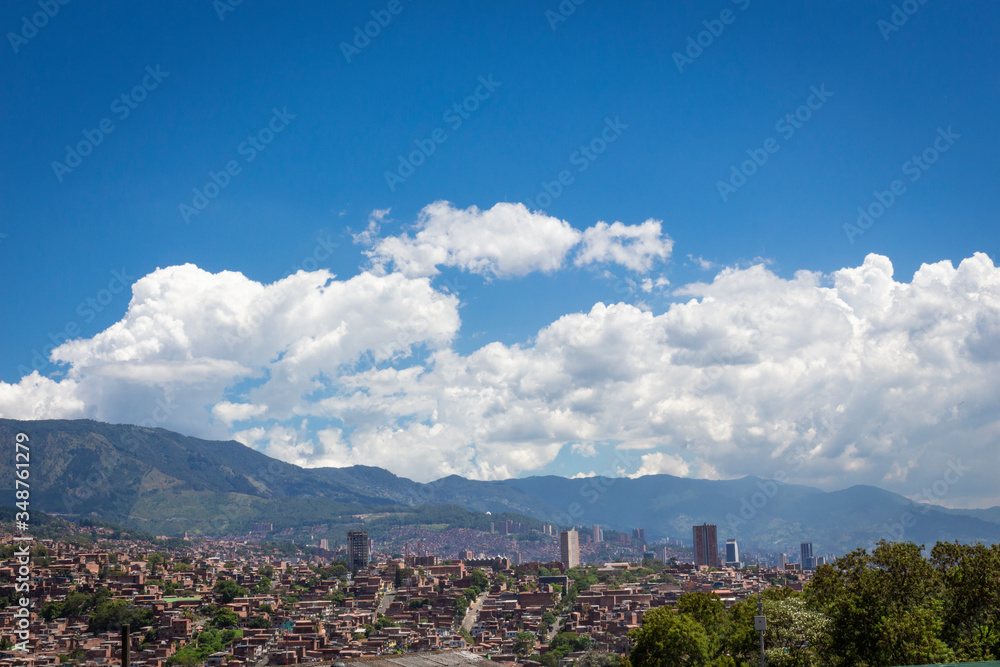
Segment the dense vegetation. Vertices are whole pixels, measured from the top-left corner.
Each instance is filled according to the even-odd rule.
[[[802,594],[786,588],[771,588],[762,595],[767,624],[765,639],[767,664],[774,667],[882,667],[964,661],[994,660],[1000,657],[1000,545],[991,546],[938,543],[925,558],[920,545],[882,542],[871,553],[862,548],[820,568]],[[682,595],[676,608],[658,608],[646,613],[641,627],[631,632],[634,644],[629,660],[633,667],[665,667],[672,665],[750,666],[759,664],[759,638],[752,626],[758,600],[754,597],[726,608],[715,594],[698,592]]]

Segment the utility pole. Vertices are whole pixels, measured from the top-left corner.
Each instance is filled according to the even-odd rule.
[[[766,629],[766,619],[764,614],[760,589],[758,589],[758,613],[754,618],[754,629],[759,632],[760,642],[760,663],[761,667],[766,667],[765,662],[765,656],[764,637]]]
[[[130,663],[130,645],[129,640],[130,628],[129,624],[123,624],[121,628],[121,663],[122,667],[129,667]]]

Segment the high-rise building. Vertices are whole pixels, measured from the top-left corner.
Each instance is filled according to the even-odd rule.
[[[371,554],[369,537],[367,531],[350,531],[348,534],[348,562],[352,573],[356,573],[359,569],[363,569],[367,567],[369,563]]]
[[[568,568],[576,567],[580,565],[579,554],[579,536],[576,530],[572,529],[560,533],[560,544],[561,562]]]
[[[739,567],[739,551],[736,539],[731,538],[726,540],[726,546],[725,565],[731,567]]]
[[[329,550],[329,544],[328,539],[321,539],[319,542],[319,548],[323,550]]]
[[[779,568],[783,570],[788,562],[788,558],[786,553],[779,553]]]
[[[804,542],[800,544],[801,564],[803,570],[816,570],[816,561],[813,552],[813,546],[811,542]]]
[[[632,537],[637,540],[641,543],[645,543],[645,533],[644,528],[636,528],[632,530]]]
[[[702,525],[693,527],[693,534],[695,565],[700,566],[705,565],[711,567],[720,567],[717,540],[717,525],[707,524]]]
[[[592,528],[592,532],[593,542],[598,543],[603,542],[603,532],[598,524],[594,524]]]

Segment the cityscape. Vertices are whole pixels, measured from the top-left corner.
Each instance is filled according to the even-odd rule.
[[[834,667],[1000,667],[1000,122],[1000,3],[983,0],[842,0],[838,2],[525,0],[159,1],[6,0],[0,3],[0,305],[0,667]]]
[[[402,554],[389,552],[364,531],[350,531],[344,544],[331,546],[326,538],[313,545],[275,544],[264,539],[274,526],[258,524],[252,534],[220,540],[161,538],[158,545],[133,537],[121,540],[120,529],[69,527],[74,532],[61,539],[33,540],[29,558],[16,561],[17,534],[3,535],[13,563],[29,563],[34,609],[26,626],[11,600],[17,599],[17,564],[0,569],[6,583],[0,593],[9,606],[0,613],[0,642],[5,648],[4,665],[113,664],[122,657],[122,624],[129,624],[130,664],[145,667],[181,664],[254,665],[328,662],[410,652],[462,649],[497,661],[521,664],[555,664],[593,652],[627,654],[630,635],[650,608],[675,604],[684,593],[705,592],[731,607],[775,586],[801,591],[822,559],[813,557],[811,543],[801,544],[801,562],[789,562],[783,553],[779,567],[741,564],[737,541],[730,538],[719,552],[716,525],[693,526],[691,544],[647,545],[642,527],[615,537],[622,546],[620,562],[581,562],[580,532],[544,526],[540,532],[558,552],[557,559],[521,563],[521,555],[487,555],[475,551],[495,531],[470,536],[469,548],[440,556],[422,540]],[[551,641],[563,632],[587,637],[586,644],[565,651]],[[583,534],[587,545],[602,544],[605,530],[597,524]],[[520,532],[526,527],[506,520],[499,530]],[[10,651],[31,644],[30,661]]]

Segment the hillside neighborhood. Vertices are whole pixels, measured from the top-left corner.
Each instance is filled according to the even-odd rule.
[[[30,550],[30,603],[27,621],[16,600],[25,594],[15,589],[19,570],[14,534],[5,535],[0,600],[6,604],[0,616],[0,667],[70,664],[92,667],[121,664],[122,624],[129,624],[130,665],[141,667],[206,664],[252,667],[338,661],[400,653],[464,650],[497,662],[552,667],[594,651],[622,656],[629,649],[629,631],[639,627],[649,609],[675,603],[684,592],[712,592],[729,605],[770,587],[785,586],[800,590],[810,574],[790,565],[788,569],[720,568],[697,567],[681,553],[668,560],[646,559],[568,568],[561,562],[513,564],[507,557],[474,557],[470,549],[446,561],[434,555],[382,554],[376,549],[362,567],[350,568],[350,553],[292,553],[271,543],[199,539],[168,548],[148,542],[114,539],[110,533],[90,545],[52,539],[35,539]]]

